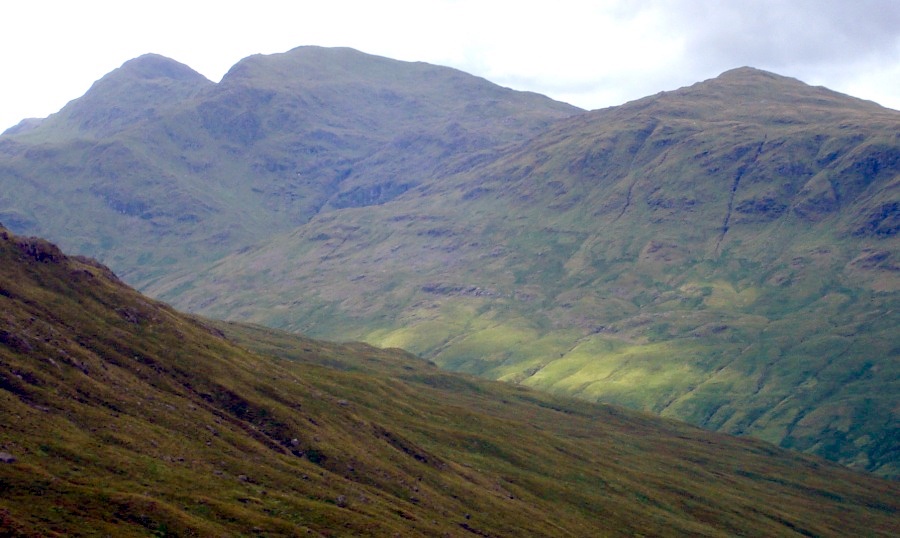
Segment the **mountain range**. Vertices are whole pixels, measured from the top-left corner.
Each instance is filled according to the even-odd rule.
[[[247,321],[327,339],[404,348],[442,367],[592,401],[624,405],[728,433],[748,435],[894,478],[900,459],[898,311],[900,202],[900,112],[771,73],[742,67],[707,81],[604,110],[584,111],[539,95],[509,90],[452,69],[369,56],[352,50],[303,47],[284,54],[247,57],[216,85],[179,63],[154,55],[137,58],[98,81],[87,94],[45,120],[24,122],[0,137],[0,221],[16,232],[46,236],[69,250],[98,258],[140,290],[185,310],[220,319]]]
[[[385,202],[450,167],[457,158],[471,159],[498,146],[523,140],[555,120],[580,111],[542,96],[504,89],[453,69],[368,56],[349,49],[303,48],[280,55],[250,57],[237,63],[217,85],[176,61],[153,54],[133,59],[95,83],[87,93],[44,121],[27,121],[7,131],[0,142],[4,194],[0,202],[0,221],[19,231],[58,237],[61,245],[104,260],[129,281],[143,287],[169,265],[198,265],[302,224],[323,210]],[[49,212],[47,203],[61,205]]]
[[[0,494],[0,536],[21,536],[588,536],[681,535],[704,536],[893,536],[897,529],[899,483],[856,472],[825,460],[619,408],[556,397],[532,389],[444,371],[401,350],[384,350],[361,344],[331,344],[255,326],[224,323],[187,316],[129,289],[106,267],[86,257],[69,257],[48,241],[17,236],[0,227]]]

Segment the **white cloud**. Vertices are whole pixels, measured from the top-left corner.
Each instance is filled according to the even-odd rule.
[[[167,55],[217,81],[231,65],[250,54],[282,52],[300,45],[345,46],[392,58],[449,65],[516,89],[538,91],[586,108],[605,107],[706,79],[736,66],[751,65],[900,108],[900,3],[895,0],[649,0],[513,2],[502,0],[408,0],[303,2],[270,0],[209,2],[192,0],[122,1],[96,0],[35,0],[6,3],[0,25],[0,130],[28,116],[46,116],[85,92],[92,82],[129,59],[150,51]]]

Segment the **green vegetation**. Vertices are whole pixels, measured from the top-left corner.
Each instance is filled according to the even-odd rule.
[[[322,210],[384,203],[466,159],[485,155],[502,146],[527,139],[554,121],[582,111],[536,94],[510,90],[450,68],[391,60],[346,49],[302,47],[283,54],[249,57],[236,64],[217,85],[178,62],[152,54],[133,59],[96,82],[86,94],[31,128],[5,133],[0,140],[0,221],[18,232],[52,238],[64,248],[102,260],[140,289],[162,277],[206,267],[211,261],[306,222]]]
[[[18,230],[48,237],[73,251],[98,257],[139,289],[183,309],[215,318],[258,323],[316,337],[404,348],[445,368],[596,401],[621,404],[730,433],[751,435],[890,477],[897,477],[900,454],[895,398],[900,391],[898,218],[900,169],[900,113],[769,73],[743,67],[706,82],[608,109],[586,113],[536,95],[510,91],[458,71],[373,57],[345,49],[301,48],[284,54],[251,57],[238,63],[220,84],[213,84],[181,65],[158,57],[142,57],[103,78],[88,94],[36,126],[0,137],[0,218]]]
[[[182,535],[285,536],[303,535],[406,536],[629,536],[640,535],[891,536],[896,532],[898,484],[857,473],[819,459],[621,409],[550,396],[522,387],[447,372],[404,352],[354,344],[329,344],[256,326],[230,324],[186,317],[127,288],[102,266],[84,258],[69,258],[44,240],[19,238],[0,229],[0,411],[0,521],[6,536],[159,536]]]
[[[296,232],[275,238],[248,253],[229,256],[201,273],[148,288],[178,306],[215,317],[253,322],[332,339],[360,339],[379,346],[402,346],[446,368],[653,412],[725,432],[751,435],[888,476],[898,477],[896,396],[900,390],[900,351],[895,340],[900,317],[896,197],[900,168],[900,113],[766,73],[745,69],[678,91],[566,120],[526,144],[511,148],[492,161],[405,194],[385,205],[321,214]]]

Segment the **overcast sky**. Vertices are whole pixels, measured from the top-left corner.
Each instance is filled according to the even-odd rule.
[[[84,93],[93,82],[130,59],[151,51],[183,62],[215,82],[237,61],[251,54],[283,52],[300,45],[347,46],[372,54],[455,67],[508,87],[539,92],[590,110],[610,106],[711,78],[728,69],[748,64],[900,109],[900,0],[629,0],[591,1],[419,0],[235,1],[153,0],[5,0],[0,15],[0,131],[27,117],[45,117]]]

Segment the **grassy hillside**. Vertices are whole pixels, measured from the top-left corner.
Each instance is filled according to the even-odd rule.
[[[894,478],[900,471],[900,424],[895,402],[900,389],[900,351],[898,347],[900,113],[749,67],[692,86],[590,114],[534,94],[508,90],[452,69],[369,56],[349,49],[301,48],[282,54],[246,58],[216,85],[179,63],[152,54],[135,59],[102,79],[84,96],[42,122],[26,124],[0,137],[0,220],[15,231],[46,236],[74,252],[98,257],[130,283],[183,309],[219,318],[249,321],[317,336],[406,349],[449,369],[648,411],[728,433],[747,434]]]
[[[293,536],[307,534],[323,536],[575,536],[692,535],[697,536],[894,535],[898,524],[898,485],[756,441],[741,440],[620,409],[549,396],[524,388],[445,372],[404,352],[366,346],[329,344],[256,327],[215,323],[186,317],[127,288],[104,267],[84,258],[69,258],[44,240],[17,237],[0,229],[0,438],[0,521],[4,536],[173,536],[184,535]]]
[[[898,218],[900,169],[900,113],[790,79],[751,69],[739,69],[694,86],[561,121],[541,136],[450,177],[413,189],[385,205],[324,213],[297,230],[222,260],[207,271],[161,281],[148,290],[181,307],[216,317],[250,321],[332,339],[359,339],[381,346],[403,347],[448,368],[597,401],[621,404],[730,433],[747,434],[889,476],[898,476],[900,449],[896,397],[900,391]]]

